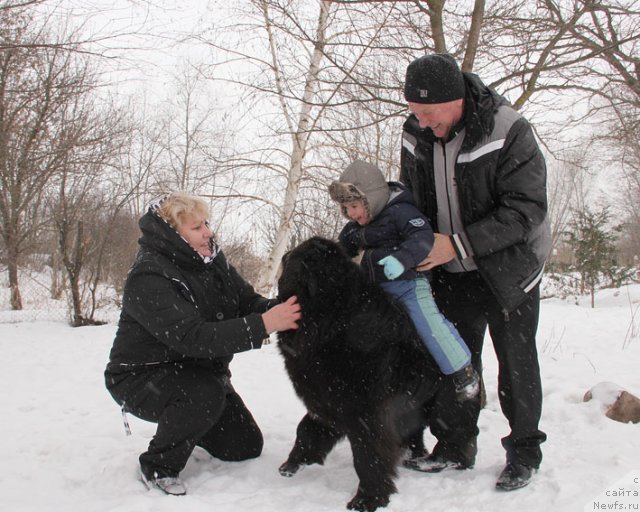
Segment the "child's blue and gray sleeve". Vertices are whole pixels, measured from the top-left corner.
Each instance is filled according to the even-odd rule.
[[[401,234],[402,241],[398,251],[393,254],[406,268],[415,268],[419,263],[423,261],[433,248],[434,240],[434,236],[433,229],[424,215],[416,208],[403,208],[396,217],[397,227]]]

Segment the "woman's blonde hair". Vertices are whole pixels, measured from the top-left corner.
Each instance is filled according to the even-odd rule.
[[[202,199],[196,196],[181,192],[173,192],[163,201],[158,209],[158,214],[175,229],[179,229],[188,217],[192,217],[196,215],[200,215],[206,219],[209,217],[209,211],[207,203]]]

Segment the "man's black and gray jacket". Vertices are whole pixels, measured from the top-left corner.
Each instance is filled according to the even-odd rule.
[[[194,364],[211,368],[216,373],[227,374],[229,363],[235,353],[261,347],[263,341],[267,336],[261,314],[278,302],[259,296],[226,260],[221,250],[207,262],[172,228],[152,210],[140,219],[141,236],[139,253],[128,275],[124,289],[122,310],[116,335],[106,372],[118,373],[175,364]]]
[[[427,217],[435,231],[449,235],[458,257],[443,268],[449,272],[479,271],[507,313],[512,311],[526,298],[526,294],[539,282],[551,242],[547,217],[546,166],[530,125],[522,116],[509,106],[506,100],[484,85],[476,75],[464,73],[466,91],[463,118],[445,141],[436,138],[430,129],[421,129],[415,116],[411,115],[404,124],[400,179],[412,192],[417,206]]]

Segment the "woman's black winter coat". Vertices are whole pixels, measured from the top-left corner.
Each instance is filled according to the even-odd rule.
[[[106,372],[115,373],[139,370],[160,365],[182,363],[209,367],[217,373],[228,374],[228,365],[235,353],[261,347],[263,341],[267,336],[261,314],[278,302],[261,296],[243,279],[220,251],[208,263],[172,228],[154,212],[150,211],[140,219],[141,236],[139,253],[127,277],[123,295],[123,305],[118,327]]]

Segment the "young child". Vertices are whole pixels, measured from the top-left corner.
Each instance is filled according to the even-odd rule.
[[[433,247],[434,235],[431,227],[425,217],[415,206],[411,193],[400,183],[387,182],[378,167],[357,159],[345,169],[340,178],[329,186],[329,195],[340,205],[343,215],[350,220],[341,231],[338,239],[352,258],[364,250],[360,264],[372,280],[380,284],[383,289],[402,303],[415,325],[417,332],[444,375],[452,375],[457,399],[461,401],[475,397],[479,391],[479,376],[470,363],[470,351],[455,328],[440,312],[435,303],[427,277],[414,269],[428,254]]]

